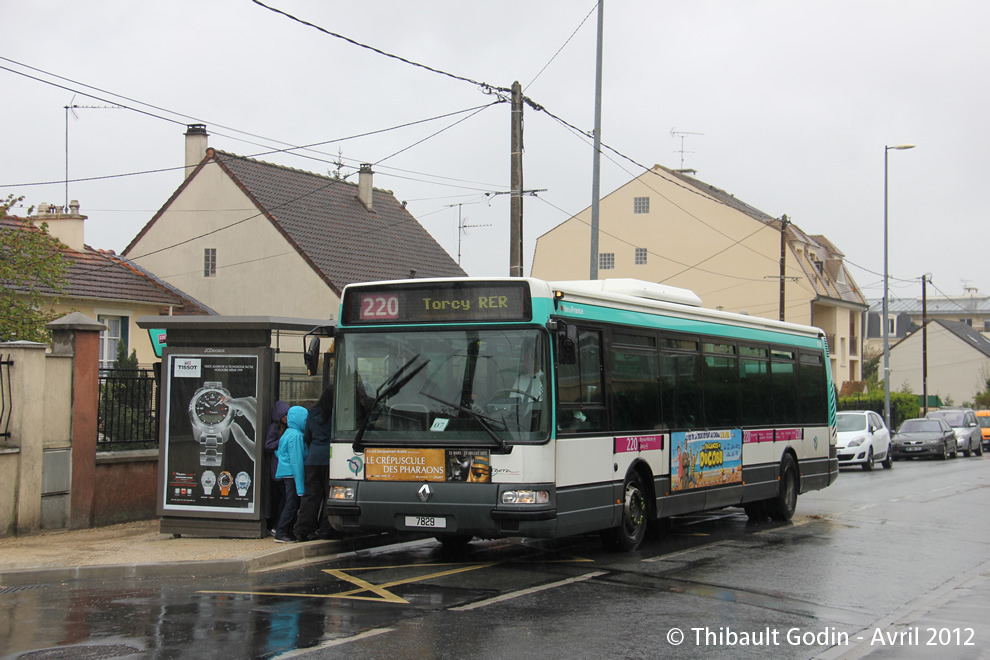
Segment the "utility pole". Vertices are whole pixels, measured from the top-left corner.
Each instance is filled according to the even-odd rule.
[[[509,277],[524,277],[523,256],[523,161],[522,157],[523,145],[523,100],[521,84],[516,80],[511,87],[511,151],[510,184],[511,189],[510,212],[510,262]]]
[[[930,280],[930,274],[921,276],[922,284],[922,310],[923,314],[922,319],[922,369],[923,391],[923,417],[928,413],[927,369],[927,306],[926,285]]]
[[[601,127],[602,64],[603,44],[603,10],[604,0],[599,0],[598,9],[596,73],[594,133],[593,140],[593,170],[592,193],[591,222],[590,259],[589,279],[598,280],[599,223]]]
[[[786,246],[786,229],[789,223],[788,217],[784,214],[781,219],[781,233],[780,248],[779,271],[779,321],[785,321],[785,280]]]

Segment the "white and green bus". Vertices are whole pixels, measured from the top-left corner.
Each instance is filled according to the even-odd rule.
[[[691,291],[626,279],[550,282],[529,278],[398,280],[346,286],[335,336],[335,404],[328,512],[338,531],[406,531],[430,533],[447,546],[457,548],[476,538],[525,537],[549,538],[600,531],[607,546],[628,550],[638,548],[650,523],[675,515],[739,506],[752,518],[791,519],[799,493],[829,486],[838,475],[835,441],[835,401],[825,336],[820,329],[702,308]]]

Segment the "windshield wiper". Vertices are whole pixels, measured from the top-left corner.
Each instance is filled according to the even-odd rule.
[[[429,364],[428,358],[403,377],[403,373],[421,356],[417,354],[395,371],[376,391],[376,396],[355,436],[352,446],[353,452],[358,453],[363,450],[362,439],[365,432],[372,422],[376,421],[380,413],[380,403],[398,392],[421,371]]]
[[[473,417],[488,435],[492,438],[496,445],[501,451],[508,451],[508,447],[504,441],[486,422],[499,423],[503,424],[503,430],[508,429],[501,420],[486,416],[468,407],[447,401],[431,395],[424,392],[420,392],[421,395],[438,402],[464,412]]]

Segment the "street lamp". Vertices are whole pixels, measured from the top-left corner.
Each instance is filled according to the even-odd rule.
[[[915,148],[913,144],[903,144],[892,146],[885,146],[884,171],[884,242],[883,265],[883,290],[882,313],[883,337],[884,413],[884,417],[887,427],[891,429],[890,402],[890,393],[889,344],[888,317],[888,194],[887,190],[888,172],[888,154],[890,150],[903,150]]]

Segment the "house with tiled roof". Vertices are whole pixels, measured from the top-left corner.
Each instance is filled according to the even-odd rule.
[[[148,365],[156,360],[147,332],[136,325],[135,320],[141,316],[170,315],[208,315],[216,312],[179,289],[163,281],[147,270],[110,251],[97,250],[84,243],[84,223],[88,216],[80,214],[78,202],[73,201],[68,210],[47,204],[40,204],[36,213],[26,218],[36,227],[46,222],[50,234],[62,243],[61,255],[68,264],[65,288],[60,292],[47,286],[33,285],[33,289],[41,293],[49,308],[60,315],[78,311],[108,327],[101,333],[100,350],[100,367],[110,367],[117,355],[117,345],[122,344],[128,353],[136,349],[139,364]],[[20,217],[0,217],[0,231],[32,231]]]
[[[462,276],[466,274],[389,190],[374,189],[371,166],[361,167],[357,183],[265,162],[209,148],[204,125],[191,125],[186,132],[186,179],[125,249],[122,254],[225,315],[258,315],[321,319],[335,318],[343,286],[353,282],[419,277]]]
[[[809,234],[784,216],[775,218],[720,189],[684,172],[657,165],[600,199],[597,278],[633,278],[691,289],[707,307],[820,327],[828,337],[835,385],[862,380],[862,312],[867,309],[866,301],[844,263],[844,255],[826,236]],[[589,274],[591,212],[590,207],[538,237],[531,275],[548,280],[586,279]]]
[[[990,377],[990,340],[983,334],[964,322],[933,319],[916,328],[891,346],[889,352],[891,390],[898,390],[905,386],[913,393],[922,394],[924,385],[923,378],[927,362],[927,392],[955,405],[961,405],[973,402],[975,396],[984,390]]]
[[[887,308],[888,342],[891,344],[902,339],[921,326],[926,318],[954,322],[962,322],[979,332],[990,333],[990,296],[980,295],[977,289],[970,287],[961,296],[926,296],[922,298],[893,298],[889,300]],[[881,320],[883,313],[882,299],[870,299],[866,325],[868,345],[882,349],[883,326]]]

